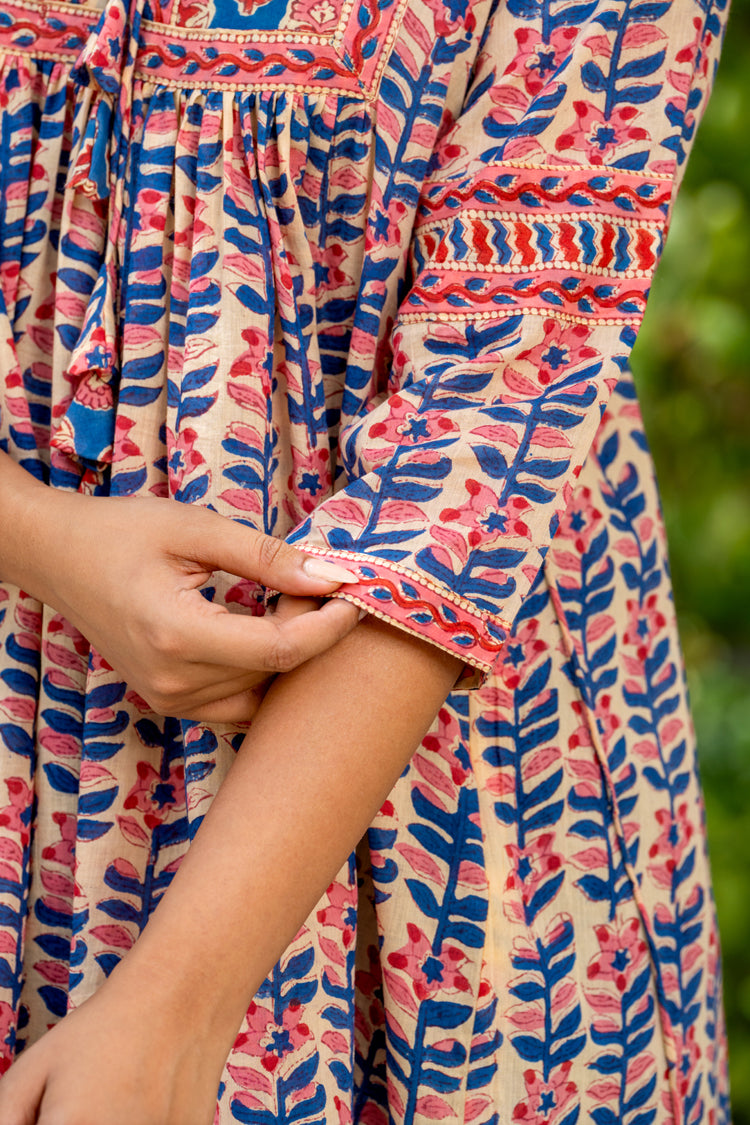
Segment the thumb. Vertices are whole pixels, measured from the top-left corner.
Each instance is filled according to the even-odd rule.
[[[301,596],[324,596],[345,583],[358,581],[358,574],[333,561],[304,553],[282,540],[219,516],[223,523],[222,534],[214,534],[202,543],[201,562],[213,569],[221,569],[229,573],[254,580],[285,593]]]

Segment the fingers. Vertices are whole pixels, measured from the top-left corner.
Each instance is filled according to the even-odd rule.
[[[198,665],[192,668],[188,667],[180,674],[162,678],[153,677],[145,685],[137,687],[138,693],[156,714],[186,719],[199,719],[207,721],[214,717],[219,721],[232,721],[252,718],[265,691],[266,674],[254,672],[238,675],[236,669],[225,668],[218,671],[211,666]],[[228,708],[226,719],[211,710],[230,698],[238,701],[232,708]],[[258,693],[257,701],[253,703],[254,693]],[[196,677],[199,683],[196,687]]]
[[[332,599],[318,609],[284,619],[285,611],[260,618],[234,614],[218,614],[200,624],[200,632],[194,633],[193,640],[202,661],[272,673],[287,672],[328,649],[349,633],[357,624],[359,613],[358,608],[341,599]]]
[[[303,596],[330,593],[341,584],[357,580],[357,575],[339,563],[303,553],[282,540],[269,536],[226,518],[207,513],[212,517],[213,527],[207,533],[207,522],[201,517],[199,533],[191,542],[193,559],[213,570],[220,569],[232,574],[251,579],[287,593]]]
[[[301,597],[283,594],[275,601],[267,612],[271,612],[277,625],[295,617],[321,608],[324,603],[322,599]]]
[[[176,717],[210,723],[227,723],[238,725],[245,723],[249,725],[257,712],[272,678],[268,678],[261,687],[238,693],[219,700],[201,705],[186,704],[185,712]]]
[[[150,675],[147,682],[135,683],[136,690],[157,714],[211,722],[249,722],[256,712],[274,674],[289,671],[329,648],[348,633],[358,623],[358,608],[338,598],[319,607],[316,599],[281,596],[274,612],[263,617],[235,614],[216,610],[207,616],[192,616],[186,633],[171,632],[168,643],[175,652],[164,650],[163,668]],[[178,668],[174,669],[174,660],[179,652]]]
[[[37,1076],[25,1081],[26,1075],[25,1070],[22,1078],[18,1078],[17,1063],[0,1081],[0,1121],[5,1125],[33,1125],[37,1120],[37,1114],[44,1087],[44,1078]]]

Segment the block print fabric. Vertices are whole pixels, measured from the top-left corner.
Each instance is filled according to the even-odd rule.
[[[467,670],[368,833],[255,998],[227,1063],[216,1123],[556,1125],[720,1125],[729,1118],[720,965],[694,747],[656,484],[628,363],[678,184],[714,74],[727,0],[166,0],[110,0],[103,9],[54,0],[4,0],[0,14],[0,440],[5,450],[53,488],[117,496],[154,495],[206,506],[353,567],[359,576],[340,595],[462,658]],[[158,718],[61,616],[10,585],[0,586],[0,1026],[4,1064],[93,992],[137,938],[180,861],[243,736],[236,728]],[[264,590],[219,574],[206,594],[244,613],[263,613]]]

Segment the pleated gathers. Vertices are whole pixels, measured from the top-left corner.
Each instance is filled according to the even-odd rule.
[[[695,753],[656,481],[627,362],[717,44],[723,8],[665,0],[632,8],[428,0],[242,0],[86,5],[23,0],[0,9],[0,446],[52,488],[113,496],[157,496],[200,505],[348,564],[360,575],[345,597],[464,659],[467,669],[367,834],[256,996],[228,1059],[215,1123],[467,1122],[473,1125],[645,1125],[729,1120],[720,964]],[[0,1039],[4,1064],[95,991],[146,926],[243,740],[243,729],[157,716],[59,612],[0,582]],[[240,613],[263,614],[265,590],[253,582],[217,572],[203,592]]]

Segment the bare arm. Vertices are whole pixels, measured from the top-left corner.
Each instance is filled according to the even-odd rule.
[[[456,658],[371,617],[334,648],[274,683],[171,888],[144,935],[129,972],[137,973],[136,962],[156,964],[187,930],[199,934],[199,941],[187,943],[162,966],[170,979],[168,994],[178,1001],[181,991],[193,1006],[206,975],[204,1018],[213,1022],[229,1050],[248,1002],[358,841],[412,755],[461,671]]]
[[[93,1000],[64,1021],[8,1073],[9,1090],[0,1090],[0,1112],[9,1125],[24,1125],[38,1118],[12,1114],[44,1096],[43,1111],[59,1113],[61,1121],[84,1125],[90,1121],[106,1125],[210,1125],[220,1072],[250,998],[360,838],[424,734],[461,670],[458,659],[370,617],[332,649],[275,682],[178,873],[141,939]],[[144,1027],[143,996],[148,996],[148,1032]]]

